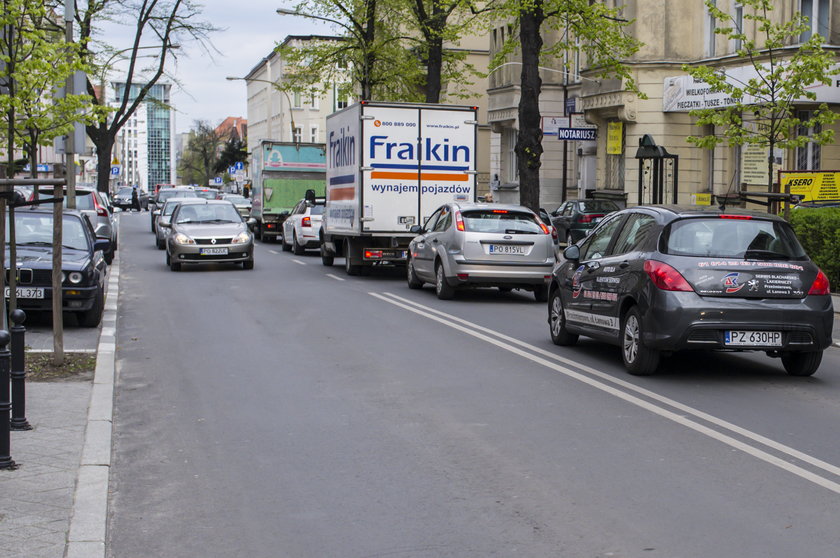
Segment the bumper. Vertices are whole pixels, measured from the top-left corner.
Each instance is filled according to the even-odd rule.
[[[768,350],[783,351],[814,351],[823,350],[832,344],[832,332],[834,317],[830,296],[809,296],[802,299],[771,299],[755,300],[702,297],[694,293],[658,291],[654,295],[659,297],[644,316],[646,332],[644,342],[650,347],[665,350],[698,349]],[[727,346],[723,340],[727,330],[782,332],[780,346]]]
[[[168,243],[168,249],[172,262],[189,263],[228,262],[234,262],[249,261],[253,260],[254,247],[252,242],[243,244],[210,246],[204,245],[182,245],[176,244],[170,240]],[[205,250],[209,248],[216,249],[226,249],[228,253],[222,254],[208,254]]]
[[[530,285],[539,285],[548,283],[552,274],[554,259],[535,264],[502,265],[456,259],[450,269],[452,274],[449,278],[452,285],[499,286]]]
[[[63,288],[63,311],[71,311],[73,312],[90,310],[94,305],[97,292],[99,289],[98,285],[93,287],[67,287]],[[25,311],[52,311],[52,288],[44,288],[44,299],[39,299],[17,298],[17,307]]]

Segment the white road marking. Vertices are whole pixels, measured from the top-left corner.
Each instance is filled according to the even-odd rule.
[[[293,259],[292,261],[297,264],[305,266],[308,265],[304,262],[296,259]]]
[[[728,445],[836,493],[840,495],[840,483],[825,478],[773,455],[699,423],[691,419],[608,385],[604,381],[614,383],[629,391],[633,391],[735,433],[818,468],[834,476],[840,476],[840,468],[760,435],[670,399],[557,355],[481,326],[389,293],[382,294],[370,292],[370,295],[389,303],[425,317],[489,343],[577,380]],[[573,366],[599,378],[594,379],[566,367],[547,360],[542,356]],[[511,345],[527,348],[529,353]],[[485,334],[493,335],[496,339]]]
[[[339,281],[345,281],[345,279],[337,276],[333,274],[326,274],[326,276]]]
[[[279,252],[278,251],[269,249],[269,252],[273,254],[279,254]]]

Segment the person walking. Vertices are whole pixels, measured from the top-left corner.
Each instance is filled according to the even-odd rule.
[[[139,199],[139,195],[137,190],[137,186],[134,186],[132,190],[131,204],[132,210],[141,211],[141,208]]]

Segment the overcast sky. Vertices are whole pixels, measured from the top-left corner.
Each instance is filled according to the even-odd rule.
[[[211,36],[212,44],[221,52],[211,59],[202,50],[185,44],[177,52],[179,61],[168,68],[181,82],[183,88],[173,87],[172,102],[176,111],[176,132],[185,132],[192,128],[195,120],[206,120],[215,126],[228,116],[247,117],[245,81],[226,81],[225,76],[244,76],[266,56],[288,35],[333,34],[329,24],[288,16],[275,14],[278,7],[293,8],[294,2],[279,0],[204,0],[203,19],[223,29]],[[111,29],[106,32],[104,39],[117,48],[127,48],[132,37],[123,27],[121,32]],[[119,80],[119,73],[114,73],[111,78]]]

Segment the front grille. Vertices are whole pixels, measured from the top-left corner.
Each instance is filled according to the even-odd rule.
[[[21,268],[17,270],[17,284],[20,285],[32,284],[34,274],[32,269],[26,268]],[[10,282],[10,272],[7,268],[5,278],[6,276],[6,285]]]
[[[201,245],[214,245],[212,244],[220,245],[224,245],[232,243],[232,238],[215,238],[215,243],[212,242],[212,239],[208,238],[204,239],[197,238],[199,239],[195,239],[196,244]]]
[[[708,329],[699,329],[691,332],[687,341],[690,343],[694,343],[715,344],[720,343],[721,337],[718,330]]]

